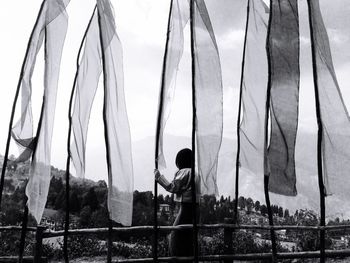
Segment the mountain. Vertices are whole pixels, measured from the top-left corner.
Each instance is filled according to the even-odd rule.
[[[282,206],[292,211],[303,208],[319,211],[319,191],[317,171],[317,138],[316,134],[308,133],[299,131],[296,147],[296,162],[297,184],[298,195],[295,197],[288,197],[270,193],[271,203]],[[135,189],[144,190],[149,190],[153,189],[154,149],[154,137],[149,137],[133,143],[133,151],[135,182]],[[217,181],[220,195],[229,196],[234,196],[235,182],[235,165],[237,144],[235,139],[224,138],[222,144],[219,158],[218,177]],[[342,183],[341,179],[337,184],[337,192],[326,198],[326,216],[330,218],[342,216],[350,219],[350,200],[347,185]],[[239,181],[239,195],[245,196],[264,202],[265,198],[263,188],[263,176],[254,174],[241,170]],[[177,151],[185,147],[190,147],[191,143],[190,138],[170,135],[166,135],[164,139],[164,149],[168,168],[162,171],[170,181],[176,169],[174,161]],[[161,193],[165,193],[164,190],[159,187]]]
[[[299,132],[297,139],[296,152],[297,189],[299,194],[295,197],[287,197],[270,193],[271,203],[287,208],[291,211],[304,208],[319,211],[319,194],[316,157],[317,147],[317,142],[316,135],[311,133]],[[141,191],[148,191],[153,190],[154,184],[154,137],[147,137],[145,139],[133,142],[134,182],[135,189]],[[235,181],[235,165],[237,144],[235,139],[224,138],[221,149],[219,159],[218,176],[217,181],[220,195],[229,196],[234,197]],[[350,201],[348,187],[348,183],[344,183],[344,180],[339,180],[335,183],[337,191],[333,195],[326,198],[326,214],[329,218],[340,217],[350,218]],[[168,168],[162,171],[169,180],[173,178],[176,168],[174,160],[177,152],[181,149],[186,147],[190,148],[192,140],[188,137],[169,135],[164,136],[164,150]],[[241,168],[239,180],[239,195],[252,198],[261,202],[265,200],[263,188],[263,176],[250,173]],[[96,180],[106,180],[106,165],[104,160],[105,154],[100,146],[99,150],[93,151],[87,161],[87,177]],[[71,180],[72,184],[79,184],[89,186],[95,186],[97,183],[92,180],[73,177]],[[18,174],[15,181],[23,181],[27,176],[27,169],[22,168]],[[52,167],[52,176],[64,176],[65,172],[56,168]],[[166,194],[165,190],[159,187],[159,193]],[[0,164],[4,158],[0,155]]]

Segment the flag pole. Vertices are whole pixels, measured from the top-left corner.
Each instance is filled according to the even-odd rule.
[[[266,47],[268,66],[268,80],[266,97],[265,120],[265,128],[264,163],[264,191],[266,204],[268,212],[269,225],[272,226],[274,225],[273,220],[273,215],[270,202],[269,189],[269,180],[268,161],[267,157],[269,136],[268,137],[269,125],[270,102],[271,96],[271,57],[269,56],[270,52],[270,47],[269,43],[272,19],[272,0],[270,0],[270,8],[268,26],[267,30]],[[276,244],[276,239],[274,229],[271,228],[270,232],[272,247],[272,262],[276,262],[277,249]]]
[[[170,0],[170,4],[167,29],[166,41],[162,69],[162,75],[160,91],[159,100],[159,106],[157,120],[156,136],[155,145],[155,168],[158,169],[159,142],[160,136],[161,124],[163,115],[164,99],[164,90],[166,73],[167,57],[168,52],[169,48],[169,44],[171,28],[171,17],[173,5],[174,0]],[[158,220],[157,216],[158,204],[158,184],[156,180],[154,180],[154,222],[153,245],[153,258],[154,262],[157,262],[158,256]]]
[[[195,79],[196,75],[195,56],[195,49],[194,51],[195,40],[194,23],[195,15],[194,17],[195,0],[190,0],[190,21],[191,43],[191,57],[192,79],[192,115],[193,113],[192,120],[192,156],[191,179],[191,184],[193,219],[193,242],[194,262],[198,263],[198,236],[197,215],[196,192],[195,176],[196,150],[196,86]]]
[[[26,51],[22,65],[20,75],[15,94],[12,107],[9,124],[8,129],[8,133],[5,151],[4,160],[1,173],[0,184],[0,210],[1,212],[2,194],[3,194],[4,182],[6,171],[8,160],[10,146],[11,140],[11,135],[14,118],[15,114],[16,106],[18,100],[19,94],[19,92],[21,88],[21,82],[23,78],[25,66],[29,53],[33,36],[35,30],[37,26],[44,7],[45,0],[44,0],[41,5],[33,28],[27,45]]]
[[[21,237],[20,239],[19,254],[18,262],[21,263],[23,262],[23,257],[25,246],[25,242],[27,229],[28,223],[29,210],[27,204],[28,199],[29,198],[25,197],[24,211],[22,220]],[[41,110],[41,112],[38,124],[36,135],[37,141],[39,137],[42,125],[43,115],[44,115],[45,101],[45,95],[44,93],[43,100]],[[34,159],[37,147],[37,143],[36,143],[33,150],[32,155],[32,161]],[[46,27],[45,29],[45,56],[46,54]],[[37,222],[38,226],[41,222]],[[28,183],[27,181],[26,186],[27,188]]]
[[[246,52],[247,38],[249,25],[250,5],[250,0],[248,0],[247,3],[247,13],[245,29],[245,33],[243,51],[241,66],[240,92],[239,95],[238,115],[237,120],[237,142],[236,163],[236,167],[235,190],[234,219],[233,219],[235,224],[237,224],[238,220],[238,207],[239,185],[239,178],[240,156],[240,150],[241,146],[240,135],[240,127],[242,102],[242,98],[244,79],[245,58]]]
[[[313,20],[312,22],[311,4],[310,0],[307,1],[308,7],[309,23],[311,43],[313,75],[315,98],[316,114],[318,130],[317,141],[317,158],[318,176],[318,180],[320,196],[320,225],[321,227],[325,226],[325,188],[323,180],[322,150],[323,132],[323,128],[321,114],[319,97],[318,78],[316,56],[316,52],[314,39]],[[325,230],[321,228],[320,233],[320,262],[323,263],[325,262]]]
[[[96,10],[96,5],[93,12],[93,13],[90,19],[79,48],[76,63],[76,73],[74,79],[73,86],[71,92],[69,103],[68,118],[69,122],[67,142],[67,150],[66,171],[65,175],[66,185],[66,207],[65,222],[63,251],[64,253],[64,259],[66,263],[70,262],[69,261],[68,248],[68,238],[69,224],[70,204],[69,200],[70,190],[69,175],[70,177],[70,166],[71,152],[70,143],[71,139],[72,121],[73,98],[74,98],[75,91],[80,64],[79,63],[80,57],[85,40],[93,18]]]
[[[22,224],[20,240],[19,252],[18,263],[22,263],[23,261],[23,256],[25,248],[25,242],[27,229],[28,221],[28,216],[29,214],[27,205],[25,203],[24,207],[24,211],[22,219]],[[27,200],[27,198],[24,199]]]
[[[111,171],[110,170],[110,152],[108,135],[107,120],[107,112],[106,103],[107,95],[106,97],[107,91],[107,80],[106,71],[105,52],[103,42],[102,30],[101,21],[101,16],[99,10],[97,8],[98,18],[99,30],[102,60],[103,72],[104,94],[103,112],[104,134],[106,150],[106,159],[108,172],[108,176],[110,176]],[[111,252],[112,246],[111,247],[112,241],[112,219],[109,210],[109,215],[108,236],[108,245],[107,262],[110,263],[112,262],[112,250]]]

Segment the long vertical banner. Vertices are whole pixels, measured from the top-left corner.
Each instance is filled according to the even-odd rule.
[[[197,122],[197,141],[198,169],[202,179],[201,183],[202,194],[218,194],[216,180],[218,153],[221,145],[222,135],[222,81],[220,60],[216,41],[210,19],[204,0],[196,0],[194,14],[195,17],[194,40],[196,59],[196,92]],[[183,33],[184,28],[188,21],[189,17],[189,6],[187,1],[183,1],[175,0],[171,13],[171,30],[169,36],[169,43],[165,66],[165,76],[162,82],[162,91],[160,100],[162,103],[162,112],[160,117],[160,122],[159,137],[157,143],[159,152],[157,159],[161,168],[165,166],[165,161],[163,151],[163,137],[166,121],[169,115],[175,87],[176,72],[182,55],[184,38]]]
[[[194,81],[195,81],[196,116],[197,124],[196,130],[197,146],[198,172],[201,177],[201,193],[209,195],[218,195],[217,180],[217,170],[219,150],[221,146],[223,129],[223,96],[221,66],[218,49],[213,29],[207,9],[204,0],[196,0],[194,6],[194,37],[195,59],[195,68],[196,72]]]
[[[322,17],[319,0],[307,1],[309,2],[310,24],[312,28],[312,35],[314,47],[313,55],[315,60],[314,69],[316,73],[315,80],[317,82],[321,115],[323,137],[322,144],[323,180],[326,195],[336,193],[337,185],[341,185],[348,184],[350,167],[350,120],[348,111],[344,103],[333,64],[332,57],[328,35],[325,24]]]
[[[268,157],[270,177],[269,180],[269,191],[283,195],[294,196],[297,194],[296,184],[295,163],[295,148],[298,120],[299,84],[300,80],[299,59],[299,26],[298,7],[297,0],[272,0],[270,8],[271,16],[271,24],[269,37],[267,43],[267,50],[270,61],[270,78],[269,83],[271,87],[270,109],[271,125],[270,144],[268,150]]]
[[[240,149],[239,164],[241,168],[256,176],[259,180],[263,180],[264,170],[264,140],[265,136],[264,125],[265,114],[266,92],[266,88],[268,77],[268,66],[265,46],[266,44],[268,16],[268,9],[262,1],[254,1],[250,0],[250,5],[249,20],[247,33],[245,60],[242,76],[241,99],[241,118],[239,127],[240,141]]]
[[[94,14],[86,34],[85,47],[84,51],[77,74],[76,93],[73,115],[72,116],[72,132],[71,157],[76,169],[78,176],[84,177],[85,171],[85,153],[88,127],[91,109],[101,72],[103,71],[104,83],[104,118],[106,145],[108,172],[108,207],[111,219],[124,225],[131,225],[132,217],[133,187],[133,170],[131,150],[131,142],[129,124],[125,105],[122,47],[117,34],[112,6],[109,0],[97,0],[97,10]]]
[[[170,12],[169,23],[168,28],[167,51],[164,58],[162,79],[161,82],[159,102],[159,106],[162,110],[158,114],[158,120],[156,148],[158,151],[156,154],[156,161],[161,169],[166,167],[166,162],[163,150],[163,136],[167,120],[169,117],[175,90],[176,78],[178,67],[183,53],[184,45],[184,29],[189,20],[189,6],[187,1],[172,0],[172,4]]]
[[[31,36],[21,74],[19,85],[22,93],[21,114],[20,119],[13,128],[12,135],[22,150],[22,153],[17,161],[24,161],[33,155],[31,167],[29,173],[29,180],[26,189],[26,194],[28,198],[27,204],[29,211],[34,217],[39,224],[45,207],[50,181],[51,163],[51,143],[53,128],[58,80],[62,51],[67,30],[68,18],[65,9],[70,0],[47,0],[43,2],[40,12]],[[45,38],[45,55],[44,100],[36,138],[33,135],[33,121],[31,105],[31,97],[32,91],[31,80],[36,61],[36,57]]]

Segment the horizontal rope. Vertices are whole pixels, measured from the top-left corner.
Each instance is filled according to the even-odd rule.
[[[197,226],[200,229],[231,229],[262,230],[286,230],[305,231],[309,230],[314,231],[325,230],[332,231],[350,229],[350,225],[344,225],[320,226],[305,226],[283,225],[276,225],[272,226],[266,225],[246,225],[224,224],[202,224]],[[69,229],[69,235],[88,234],[108,233],[108,228],[89,228],[85,229]],[[114,227],[112,232],[121,232],[144,231],[153,231],[155,226],[135,226],[133,227]],[[175,230],[192,229],[192,224],[185,224],[187,225],[169,226],[159,226],[158,229],[162,231],[167,232]],[[47,230],[43,234],[44,238],[63,236],[64,230],[57,231]]]
[[[0,258],[0,262],[4,263],[7,262],[18,262],[18,256],[1,256]],[[32,256],[25,256],[23,257],[23,261],[24,263],[26,262],[30,262],[32,263],[34,259],[34,257]],[[41,263],[45,263],[49,261],[48,260],[46,257],[42,257],[41,259]]]
[[[248,229],[255,230],[253,229],[268,230],[272,229],[279,230],[286,229],[293,230],[310,230],[317,231],[322,229],[332,231],[350,229],[350,225],[337,225],[321,227],[322,226],[295,226],[287,225],[283,226],[247,225],[225,224],[215,224],[209,225],[203,224],[197,226],[201,229]],[[203,261],[228,260],[246,260],[269,259],[272,257],[272,253],[252,253],[250,254],[218,255],[214,255],[200,256],[198,260]],[[277,253],[277,259],[283,259],[308,258],[320,258],[321,254],[320,251],[305,251],[303,252],[293,252]],[[69,230],[69,235],[86,234],[91,234],[108,233],[108,228],[92,228],[88,229],[73,229]],[[136,226],[134,227],[117,227],[113,228],[113,232],[151,231],[155,228],[152,226]],[[346,249],[342,250],[326,250],[326,257],[330,258],[350,256],[350,249]],[[193,257],[160,257],[159,260],[165,262],[182,262],[187,260],[193,260]],[[169,231],[183,229],[191,229],[193,225],[181,225],[177,226],[159,226],[158,228],[163,231]],[[64,231],[57,231],[45,230],[43,233],[43,238],[63,236]],[[114,261],[112,262],[153,262],[153,258],[142,258],[138,259],[126,259]],[[5,231],[9,230],[16,231],[21,231],[21,226],[0,226],[0,231]],[[0,257],[0,262],[15,262],[18,258],[9,256],[7,257]],[[37,227],[30,227],[27,231],[36,231]],[[25,260],[31,260],[33,257],[25,257]]]
[[[22,230],[22,226],[0,226],[0,231],[20,231]],[[30,232],[35,232],[37,229],[37,227],[27,227],[26,230]]]
[[[272,253],[253,253],[249,254],[245,254],[225,255],[217,255],[199,256],[199,261],[211,261],[234,260],[249,260],[268,259],[272,259]],[[313,258],[320,258],[321,256],[320,251],[308,251],[306,252],[295,252],[277,253],[277,258],[280,259]],[[339,251],[326,250],[325,255],[330,258],[348,256],[350,256],[350,250],[337,250]],[[178,262],[189,261],[193,260],[193,257],[159,257],[158,260],[164,262]],[[115,262],[125,263],[138,262],[153,262],[153,258],[145,258],[141,259],[127,259],[112,261]]]

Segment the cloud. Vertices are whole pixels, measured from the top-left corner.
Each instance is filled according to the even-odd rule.
[[[226,33],[223,37],[217,39],[222,50],[223,49],[235,49],[239,48],[241,50],[243,46],[245,31],[242,29],[231,29],[230,31]]]

